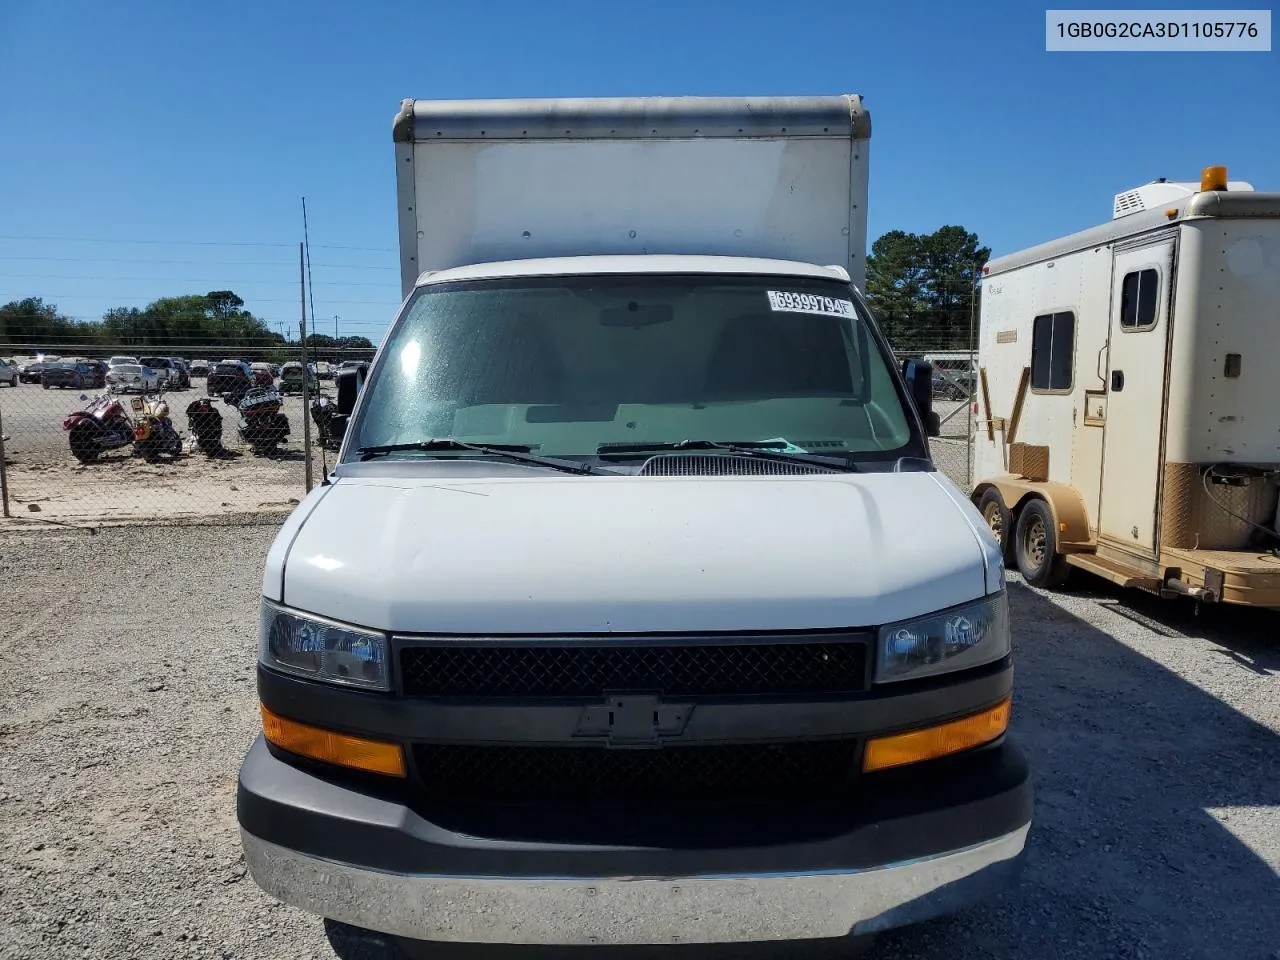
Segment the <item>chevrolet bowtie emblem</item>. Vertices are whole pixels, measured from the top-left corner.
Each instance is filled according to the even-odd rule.
[[[685,703],[679,704],[663,702],[657,695],[641,694],[609,694],[604,703],[585,707],[580,717],[574,735],[578,737],[605,739],[610,747],[651,747],[659,745],[663,739],[678,736],[682,733],[694,708],[693,704]]]

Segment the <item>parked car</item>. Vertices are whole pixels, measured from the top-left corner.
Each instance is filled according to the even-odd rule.
[[[210,363],[206,360],[198,359],[192,361],[190,365],[190,376],[194,378],[203,378],[207,377],[210,369]]]
[[[41,383],[44,389],[58,388],[62,389],[71,388],[80,389],[91,388],[96,377],[96,369],[86,362],[58,362],[45,364],[42,372]]]
[[[19,380],[23,383],[39,383],[45,366],[51,363],[59,362],[61,358],[54,356],[47,356],[19,366]]]
[[[231,402],[238,402],[253,385],[253,378],[250,365],[234,360],[223,360],[208,372],[206,389],[210,395],[219,396]]]
[[[136,365],[140,362],[137,357],[120,355],[110,357],[107,362],[109,368],[124,364],[132,364]]]
[[[7,358],[0,358],[0,384],[6,384],[12,387],[16,387],[19,382],[18,364],[11,359]]]
[[[155,356],[144,356],[139,358],[139,363],[144,366],[151,367],[159,372],[165,389],[178,389],[179,377],[177,369],[170,358]]]
[[[157,369],[141,364],[116,364],[107,375],[107,387],[121,393],[134,392],[143,393],[156,391],[162,388],[162,375]]]
[[[106,361],[85,357],[77,357],[67,361],[76,365],[86,365],[90,368],[91,378],[90,387],[97,388],[105,385],[105,377],[107,370]]]
[[[279,391],[282,394],[303,392],[303,365],[297,361],[291,361],[284,364],[281,369]],[[306,368],[307,384],[309,390],[318,390],[318,381],[314,365],[308,364]]]
[[[328,362],[318,361],[315,365],[317,376],[320,380],[332,380],[334,377],[334,366]]]
[[[186,361],[180,358],[169,358],[173,365],[177,373],[177,389],[183,390],[191,388],[191,374],[190,369]]]
[[[270,387],[274,386],[276,373],[273,365],[265,362],[254,362],[250,368],[255,384],[259,386]]]

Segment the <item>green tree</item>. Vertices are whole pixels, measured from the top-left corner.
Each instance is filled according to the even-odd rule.
[[[867,263],[866,293],[870,305],[891,343],[897,350],[905,347],[913,338],[924,309],[923,295],[925,280],[923,244],[919,235],[894,230],[883,235],[874,242]]]
[[[905,351],[965,349],[969,346],[969,315],[981,267],[990,256],[990,249],[980,245],[978,236],[959,226],[947,225],[930,234],[912,234],[894,230],[875,240],[868,262],[867,297],[895,350]]]
[[[62,344],[71,344],[86,335],[74,321],[60,313],[55,304],[46,304],[41,297],[30,297],[0,305],[0,343],[27,350],[46,349],[58,351]]]
[[[360,336],[351,336],[335,338],[326,334],[308,334],[307,341],[308,352],[310,360],[338,363],[348,359],[371,359],[374,352],[374,346],[368,338]]]

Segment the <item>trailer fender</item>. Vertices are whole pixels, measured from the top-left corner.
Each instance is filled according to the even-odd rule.
[[[1033,498],[1045,501],[1050,508],[1056,525],[1059,551],[1065,553],[1093,549],[1094,541],[1090,534],[1089,517],[1084,501],[1076,489],[1069,484],[1053,481],[1034,481],[1011,475],[991,478],[976,484],[972,495],[975,503],[988,488],[996,488],[1014,519],[1027,500]]]

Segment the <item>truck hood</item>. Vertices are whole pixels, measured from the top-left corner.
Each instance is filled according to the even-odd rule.
[[[938,474],[919,472],[768,477],[630,477],[342,478],[310,495],[284,526],[268,559],[263,593],[299,610],[386,631],[475,634],[749,631],[840,628],[881,624],[945,608],[983,595],[1003,580],[996,547],[962,494]]]

